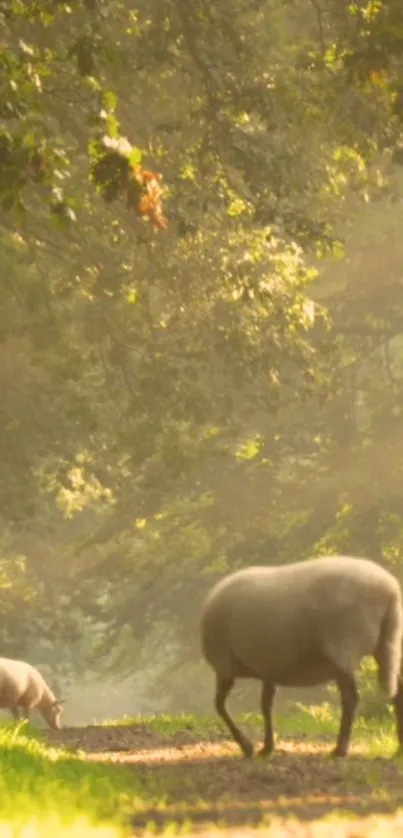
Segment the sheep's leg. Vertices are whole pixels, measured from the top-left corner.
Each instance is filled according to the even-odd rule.
[[[397,692],[391,701],[394,708],[396,723],[396,729],[398,741],[398,752],[403,752],[403,679],[401,676],[399,680]],[[380,663],[378,652],[374,656],[379,668]]]
[[[218,714],[223,720],[229,729],[234,739],[240,747],[246,757],[251,757],[253,754],[253,746],[237,727],[231,717],[226,708],[226,701],[231,690],[234,684],[235,679],[231,677],[222,678],[217,673],[216,678],[216,686],[215,707]]]
[[[333,756],[338,757],[346,756],[348,751],[355,714],[358,703],[358,691],[354,677],[347,672],[339,671],[335,678],[336,683],[339,690],[341,701],[341,721],[336,746],[332,754]]]
[[[275,685],[269,681],[264,681],[263,683],[261,697],[261,710],[264,722],[264,741],[262,749],[259,751],[259,755],[263,756],[272,753],[274,750],[274,735],[272,721],[272,710],[275,691]]]
[[[14,706],[11,708],[11,712],[13,717],[17,722],[20,718],[20,711],[18,706]]]
[[[401,677],[399,680],[399,684],[397,693],[392,702],[395,711],[397,734],[399,746],[399,750],[403,750],[403,680]]]

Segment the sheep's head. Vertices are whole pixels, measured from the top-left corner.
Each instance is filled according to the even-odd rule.
[[[49,702],[46,706],[42,708],[42,714],[45,719],[50,727],[55,730],[61,729],[62,725],[63,706],[66,700],[58,699],[54,699],[53,701]]]

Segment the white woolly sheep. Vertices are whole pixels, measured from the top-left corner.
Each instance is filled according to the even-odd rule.
[[[312,686],[334,680],[340,692],[342,714],[334,757],[347,755],[358,698],[358,692],[354,674],[364,656],[371,655],[377,661],[379,682],[395,709],[399,745],[403,748],[403,681],[400,675],[403,628],[402,595],[397,579],[374,561],[359,558],[331,556],[315,558],[285,566],[248,567],[231,574],[216,584],[205,602],[200,625],[203,655],[216,673],[215,708],[246,756],[253,756],[253,746],[235,724],[226,708],[226,700],[237,678],[254,678],[262,681],[261,708],[264,721],[264,744],[260,754],[268,754],[274,750],[272,709],[276,686]]]
[[[50,727],[54,729],[61,729],[62,706],[65,701],[57,699],[37,669],[24,661],[8,659],[3,657],[0,661],[0,709],[9,709],[15,719],[19,719],[21,711],[25,718],[29,718],[31,708],[36,708]]]

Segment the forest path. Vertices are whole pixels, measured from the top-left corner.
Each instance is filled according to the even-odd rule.
[[[266,825],[264,832],[272,838],[319,836],[325,838],[357,838],[361,836],[403,836],[403,765],[401,761],[369,756],[353,744],[348,759],[332,760],[329,755],[333,742],[329,739],[313,742],[305,738],[282,740],[272,758],[244,760],[235,745],[216,734],[202,740],[190,729],[167,735],[151,729],[146,723],[133,726],[94,726],[70,728],[45,733],[50,744],[84,751],[88,760],[141,770],[142,782],[149,792],[149,803],[132,817],[133,835],[144,834],[152,821],[157,831],[172,830],[174,823],[187,831],[181,834],[201,834],[207,838],[223,834],[245,838],[256,833],[256,827]]]

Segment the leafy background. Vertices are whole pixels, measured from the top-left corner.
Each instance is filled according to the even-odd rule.
[[[403,578],[403,424],[402,182],[403,142],[403,9],[399,0],[349,3],[338,0],[229,0],[222,9],[203,0],[27,2],[0,2],[0,228],[2,263],[0,283],[0,633],[2,653],[40,663],[69,695],[72,721],[146,709],[207,709],[212,685],[199,656],[198,621],[203,596],[218,577],[243,564],[294,562],[315,553],[344,552],[375,558]]]

